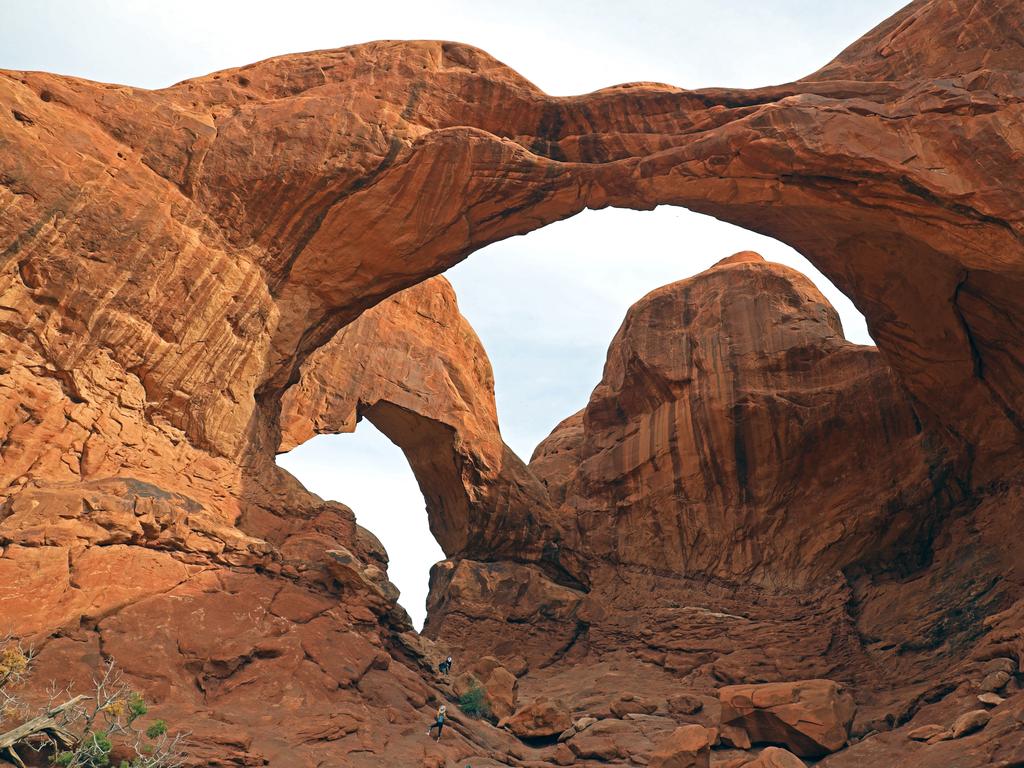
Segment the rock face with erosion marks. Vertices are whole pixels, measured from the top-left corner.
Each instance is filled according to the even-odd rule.
[[[494,657],[484,657],[474,664],[469,672],[461,674],[453,685],[454,692],[460,697],[478,688],[483,692],[484,700],[492,716],[500,720],[509,717],[516,711],[517,691],[517,678]]]
[[[431,530],[447,555],[544,559],[545,548],[556,551],[561,533],[551,523],[547,491],[501,439],[495,403],[493,374],[486,353],[469,323],[460,315],[453,289],[444,277],[436,277],[385,300],[339,332],[303,364],[299,381],[287,391],[282,402],[280,449],[287,450],[317,434],[352,432],[361,418],[366,418],[404,450],[424,494]],[[546,565],[563,570],[569,567],[552,558]]]
[[[686,725],[678,728],[662,743],[652,757],[651,764],[652,768],[710,768],[710,741],[708,731],[699,725]]]
[[[800,757],[820,757],[839,750],[846,746],[855,711],[854,698],[840,686],[830,680],[811,680],[794,683],[726,686],[719,691],[722,704],[722,727],[743,731],[749,743],[764,743],[782,745]]]
[[[583,590],[551,583],[538,571],[513,562],[445,562],[434,568],[427,630],[468,656],[525,657],[528,673],[518,681],[521,696],[559,696],[575,717],[598,717],[600,722],[563,738],[578,759],[648,760],[655,747],[647,733],[679,720],[717,730],[721,750],[745,751],[763,744],[784,744],[789,752],[764,758],[783,762],[863,751],[872,737],[848,748],[849,737],[890,731],[919,712],[949,705],[1016,677],[1014,662],[1000,657],[1005,642],[1016,643],[1019,590],[1012,553],[993,539],[968,533],[967,520],[1000,520],[999,498],[1019,504],[1019,491],[971,499],[956,474],[957,457],[934,440],[877,349],[847,343],[834,310],[805,276],[750,252],[733,255],[693,278],[658,289],[632,306],[610,347],[604,375],[584,410],[560,424],[535,453],[529,467],[543,482],[559,516],[576,522],[588,587]],[[968,615],[991,611],[987,633]],[[963,552],[965,536],[988,554]]]
[[[755,760],[748,762],[742,764],[743,768],[805,768],[805,764],[798,758],[787,750],[774,747],[768,747],[761,752]]]
[[[920,528],[955,500],[959,490],[949,481],[948,456],[929,443],[914,409],[877,351],[845,341],[837,313],[805,276],[748,252],[727,258],[699,276],[655,290],[632,307],[609,349],[604,375],[578,421],[563,422],[537,450],[531,466],[577,520],[591,547],[618,562],[685,575],[694,574],[771,584],[805,585],[920,535]],[[568,473],[549,458],[552,451],[572,457]],[[822,452],[822,445],[844,447]]]
[[[1023,568],[1016,543],[1024,500],[1024,281],[1023,6],[995,0],[915,0],[806,79],[770,88],[686,90],[647,82],[552,98],[486,53],[460,43],[388,41],[276,58],[150,91],[37,72],[0,71],[0,626],[37,648],[35,679],[85,688],[102,659],[115,658],[158,716],[188,733],[191,766],[646,764],[682,725],[707,729],[713,765],[773,760],[724,725],[726,688],[828,679],[845,688],[856,704],[851,743],[821,760],[820,766],[976,767],[1022,763]],[[783,240],[804,254],[863,311],[878,349],[845,342],[835,312],[803,276],[745,253],[642,298],[626,316],[589,403],[559,425],[526,466],[502,443],[489,363],[440,273],[485,245],[597,207],[647,208],[681,205]],[[314,497],[274,463],[274,455],[320,432],[347,432],[365,416],[407,452],[447,559],[434,569],[426,633],[416,635],[387,577],[388,555],[345,505]],[[491,656],[495,700],[526,723],[525,702],[561,702],[542,736],[496,727],[459,709],[453,682],[435,671],[449,651],[462,671]],[[441,702],[451,715],[440,742],[422,735]],[[908,736],[927,724],[943,727],[923,742]]]
[[[501,722],[502,727],[507,728],[517,736],[524,739],[540,739],[558,736],[572,725],[568,711],[560,701],[539,700],[529,703]]]

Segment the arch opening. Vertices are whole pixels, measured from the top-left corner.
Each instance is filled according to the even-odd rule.
[[[848,341],[874,346],[864,317],[849,298],[799,252],[783,242],[707,215],[674,206],[661,206],[650,212],[616,208],[588,210],[531,232],[488,245],[445,273],[455,289],[461,312],[480,336],[495,372],[495,392],[503,440],[525,461],[559,422],[584,406],[601,376],[608,347],[630,307],[650,291],[700,273],[719,260],[739,251],[754,250],[767,260],[790,266],[808,277],[839,312]]]
[[[279,461],[313,491],[352,506],[359,522],[380,536],[391,557],[391,578],[404,595],[400,601],[421,628],[430,566],[441,560],[511,560],[540,566],[553,581],[575,588],[587,582],[558,547],[574,545],[548,524],[559,502],[524,462],[559,423],[584,406],[601,376],[610,343],[631,306],[651,291],[699,273],[735,251],[758,250],[767,260],[792,266],[815,282],[841,312],[849,337],[860,343],[871,343],[863,318],[844,295],[793,248],[770,238],[686,209],[666,206],[649,213],[616,208],[588,212],[522,236],[492,244],[455,268],[386,299],[342,330],[308,359],[299,383],[284,397],[281,450],[302,446]],[[401,511],[415,510],[418,519],[393,525],[391,502],[379,499],[378,488],[406,489]],[[356,442],[336,435],[355,430],[357,421],[371,421],[371,450],[361,451]],[[347,462],[354,451],[357,471],[343,476],[323,466]],[[482,345],[466,317],[472,317],[488,344]],[[503,410],[500,430],[495,393]],[[491,368],[492,359],[499,372],[496,384]],[[449,277],[462,295],[458,303]]]
[[[445,556],[430,530],[423,495],[404,452],[368,419],[363,419],[353,433],[318,434],[287,452],[277,455],[277,464],[290,472],[309,490],[325,499],[338,501],[352,508],[358,523],[378,537],[388,553],[388,576],[401,592],[399,603],[409,614],[418,631],[425,621],[429,569]]]

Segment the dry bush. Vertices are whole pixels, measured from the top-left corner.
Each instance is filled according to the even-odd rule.
[[[51,764],[65,768],[112,768],[112,754],[129,755],[118,759],[117,768],[179,768],[186,764],[182,746],[184,734],[170,735],[163,720],[154,720],[144,725],[142,720],[149,710],[143,698],[128,686],[112,660],[99,670],[89,693],[73,695],[71,690],[51,684],[45,706],[33,708],[26,703],[22,694],[31,681],[33,654],[16,637],[0,637],[0,762],[5,760],[20,768],[24,766],[23,757],[31,752],[48,755]]]

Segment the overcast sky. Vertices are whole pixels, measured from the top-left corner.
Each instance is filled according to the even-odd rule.
[[[0,68],[43,70],[148,88],[164,87],[184,79],[286,53],[348,45],[378,39],[450,39],[477,45],[509,64],[549,93],[568,96],[631,80],[660,81],[687,88],[718,86],[750,87],[788,82],[816,70],[858,37],[904,5],[900,0],[685,0],[649,1],[567,0],[366,2],[299,0],[259,2],[76,0],[0,0]],[[499,414],[506,442],[525,459],[558,421],[582,407],[599,379],[607,346],[629,306],[651,289],[691,275],[736,251],[750,249],[806,272],[838,308],[849,339],[870,344],[863,320],[852,305],[796,252],[776,241],[688,211],[663,207],[653,212],[614,211],[588,212],[536,232],[489,246],[449,272],[463,310],[481,337],[495,369]],[[315,493],[350,504],[360,522],[380,536],[392,558],[390,573],[417,625],[422,622],[429,566],[443,556],[428,531],[422,497],[401,452],[364,421],[354,435],[320,436],[279,460]]]

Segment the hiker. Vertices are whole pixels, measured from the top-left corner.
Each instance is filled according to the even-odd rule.
[[[451,669],[453,660],[451,656],[449,656],[439,664],[439,670],[443,675],[447,676]]]
[[[435,722],[429,727],[426,733],[429,736],[434,728],[437,727],[437,734],[436,741],[440,741],[441,734],[445,720],[446,714],[446,706],[442,704],[437,711]]]

